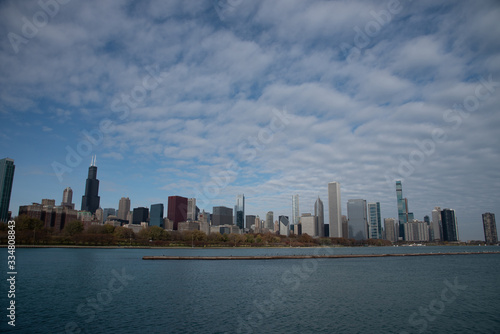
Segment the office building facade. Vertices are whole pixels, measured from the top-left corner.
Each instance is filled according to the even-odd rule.
[[[399,232],[397,228],[396,218],[385,218],[384,221],[384,228],[385,240],[388,240],[394,243],[398,240],[398,236]]]
[[[329,219],[329,236],[332,237],[338,238],[342,237],[342,223],[341,204],[341,200],[340,183],[336,182],[330,182],[328,185],[328,197]]]
[[[265,228],[270,229],[268,230],[273,231],[274,227],[274,215],[273,211],[268,211],[266,215],[266,219]]]
[[[347,203],[348,222],[349,234],[349,238],[357,240],[364,240],[368,239],[368,232],[367,209],[366,200],[360,199],[350,199]]]
[[[77,220],[78,216],[77,211],[73,209],[63,206],[45,205],[43,204],[33,203],[30,205],[19,206],[19,215],[25,215],[31,218],[38,219],[44,223],[44,227],[48,229],[52,229],[59,232],[63,230],[67,223],[72,221]],[[52,204],[52,202],[45,201],[45,204]]]
[[[246,215],[245,218],[246,224],[245,228],[249,230],[251,229],[251,226],[255,224],[256,215]]]
[[[495,214],[487,212],[487,213],[482,214],[483,226],[485,238],[485,242],[488,244],[498,244],[498,238],[496,225],[495,218]]]
[[[319,235],[318,221],[318,217],[314,215],[314,216],[308,213],[304,213],[301,217],[300,222],[301,223],[294,226],[298,229],[300,224],[301,229],[300,233],[303,234],[307,234],[312,237],[318,237]],[[299,231],[298,230],[295,234],[299,235]]]
[[[218,207],[213,207],[212,218],[212,225],[229,225],[233,224],[233,209],[222,206],[216,206]]]
[[[404,240],[404,224],[408,222],[408,218],[407,199],[403,197],[402,186],[402,182],[400,181],[396,181],[396,193],[397,197],[398,219],[398,236]]]
[[[297,194],[292,196],[292,219],[291,224],[299,224],[299,219],[300,215],[299,210],[299,195]]]
[[[107,217],[112,216],[110,215],[115,216],[116,214],[116,210],[113,208],[105,208],[103,209],[102,210],[102,217],[103,221],[106,221],[107,219]]]
[[[369,234],[369,238],[372,239],[380,239],[381,237],[382,230],[381,221],[380,204],[379,202],[375,202],[373,203],[368,203],[367,206],[368,212]]]
[[[10,219],[9,210],[13,181],[15,169],[14,160],[9,158],[5,158],[0,160],[0,222],[6,222]]]
[[[69,209],[74,209],[74,203],[72,203],[73,192],[71,188],[69,187],[68,187],[64,189],[63,194],[63,198],[61,204],[61,206],[71,208]]]
[[[99,188],[99,181],[97,178],[97,167],[95,164],[96,159],[97,158],[93,157],[88,173],[88,177],[86,181],[85,193],[82,197],[82,201],[81,208],[82,211],[87,211],[94,214],[100,205],[100,197],[98,196]]]
[[[234,225],[238,226],[241,230],[243,230],[245,226],[245,198],[244,194],[238,194],[236,198],[236,204],[234,210]]]
[[[150,207],[150,214],[149,225],[152,226],[165,227],[163,226],[164,212],[164,207],[163,203],[159,203],[157,204],[152,204]]]
[[[324,206],[322,200],[318,197],[316,201],[315,200],[314,210],[314,214],[317,218],[318,222],[318,236],[320,237],[324,237]]]
[[[280,235],[289,236],[290,233],[289,218],[290,217],[282,215],[280,216],[279,217],[279,233]]]
[[[459,241],[458,228],[455,212],[453,209],[444,209],[441,211],[442,231],[442,237],[443,241],[454,242]]]
[[[187,204],[188,202],[187,213],[187,220],[195,221],[198,219],[197,215],[196,198],[189,198]]]
[[[132,224],[135,225],[139,225],[144,222],[147,223],[149,220],[149,209],[144,207],[133,208],[133,213]]]
[[[178,224],[180,222],[188,221],[187,220],[188,199],[184,197],[178,196],[168,196],[168,205],[167,218],[173,222],[173,230],[177,230]]]
[[[122,197],[119,201],[119,207],[117,215],[118,218],[122,220],[127,220],[127,217],[130,211],[130,205],[131,207],[130,199],[127,197]]]

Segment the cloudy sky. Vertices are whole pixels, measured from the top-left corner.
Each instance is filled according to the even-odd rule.
[[[395,180],[401,179],[410,210],[420,220],[436,206],[456,209],[461,240],[484,238],[480,214],[488,211],[500,214],[499,196],[500,186],[500,83],[500,3],[496,1],[252,1],[248,0],[184,1],[48,1],[44,8],[35,1],[9,1],[0,2],[0,157],[14,158],[16,170],[10,208],[16,216],[19,206],[51,197],[60,203],[64,187],[73,187],[75,204],[79,210],[91,156],[96,154],[102,207],[117,207],[121,196],[129,196],[133,207],[165,202],[171,194],[197,198],[199,208],[211,211],[214,205],[234,206],[236,194],[245,193],[247,213],[264,217],[267,211],[291,216],[291,195],[300,194],[300,212],[312,212],[315,198],[320,195],[327,211],[327,182],[340,181],[344,215],[348,199],[361,198],[381,202],[383,218],[397,216]]]

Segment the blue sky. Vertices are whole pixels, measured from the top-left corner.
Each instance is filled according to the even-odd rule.
[[[423,219],[436,206],[456,209],[461,240],[483,239],[481,213],[500,213],[499,129],[500,75],[500,4],[496,1],[241,1],[59,1],[41,7],[37,1],[3,1],[0,5],[0,157],[14,158],[16,169],[10,209],[17,215],[19,206],[51,197],[61,202],[63,189],[69,185],[74,191],[74,201],[79,209],[91,156],[96,154],[102,207],[117,207],[121,196],[129,196],[134,207],[166,202],[171,194],[197,198],[200,208],[210,210],[215,205],[234,206],[236,194],[245,193],[247,213],[264,217],[267,211],[291,216],[291,196],[299,193],[301,213],[313,211],[314,200],[319,195],[327,203],[327,182],[340,181],[344,215],[347,199],[360,198],[381,202],[382,217],[397,217],[395,180],[403,180],[403,192],[416,218]],[[68,160],[70,151],[77,153]]]

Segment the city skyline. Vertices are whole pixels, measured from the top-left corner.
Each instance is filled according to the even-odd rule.
[[[210,211],[218,205],[234,208],[234,196],[245,193],[245,213],[262,217],[272,209],[274,217],[291,216],[290,197],[299,193],[301,211],[310,213],[318,196],[326,202],[328,194],[325,184],[333,180],[342,184],[341,211],[346,212],[348,199],[362,198],[370,202],[380,202],[381,218],[399,217],[395,205],[394,180],[402,180],[410,211],[421,221],[436,206],[455,209],[461,239],[483,239],[482,213],[500,211],[498,196],[500,189],[500,139],[498,133],[500,94],[500,39],[497,32],[498,1],[466,2],[442,1],[402,1],[393,8],[382,2],[290,1],[232,1],[223,11],[210,1],[123,4],[87,1],[62,4],[48,22],[29,38],[23,35],[24,18],[44,17],[44,9],[36,2],[1,2],[0,7],[0,56],[5,66],[0,69],[0,122],[5,125],[0,144],[0,156],[15,159],[16,170],[9,209],[15,214],[19,206],[51,197],[59,202],[64,189],[71,186],[77,208],[85,190],[84,176],[91,156],[98,155],[101,208],[115,208],[121,197],[129,197],[133,207],[149,207],[174,195],[197,199],[198,208]],[[12,34],[20,35],[19,45],[12,41]],[[325,218],[330,216],[325,202]],[[136,27],[149,27],[147,32]]]
[[[400,240],[407,240],[405,236],[410,235],[409,241],[433,240],[454,241],[467,241],[460,240],[458,222],[454,209],[435,207],[431,212],[432,222],[429,215],[425,215],[423,219],[416,219],[413,213],[408,211],[408,199],[403,197],[401,180],[395,180],[396,204],[399,220],[392,217],[384,217],[384,226],[386,220],[394,220],[397,233]],[[166,211],[162,203],[151,204],[151,211],[146,207],[136,207],[125,213],[125,207],[131,208],[130,199],[123,197],[119,200],[118,209],[97,207],[101,212],[101,221],[110,215],[131,214],[135,225],[140,221],[152,221],[149,225],[163,227],[163,217],[165,212],[172,221],[175,230],[177,227],[177,223],[186,220],[198,220],[189,218],[194,212],[200,212],[196,204],[196,198],[186,198],[178,195],[168,197]],[[348,227],[347,236],[356,240],[371,239],[386,239],[381,231],[380,202],[368,203],[363,199],[347,199],[347,215]],[[234,210],[221,206],[214,206],[213,211],[217,210],[217,216],[221,211],[224,216],[231,211],[232,224],[242,228],[247,226],[245,211],[245,194],[237,194]],[[91,161],[86,182],[86,195],[82,196],[82,211],[88,211],[89,205],[85,197],[95,197],[99,205],[97,170],[95,155]],[[299,225],[302,218],[306,217],[307,225],[310,230],[312,222],[309,217],[314,217],[315,232],[313,236],[321,237],[324,232],[322,226],[323,204],[319,195],[314,204],[314,215],[306,213],[299,217]],[[329,205],[343,218],[337,207],[340,202],[340,184],[336,182],[328,182]],[[70,186],[63,190],[63,199],[60,206],[75,209],[71,200],[73,192]],[[297,212],[299,194],[292,196],[291,212],[292,216]],[[273,219],[273,211],[268,211],[262,225],[268,229]],[[41,201],[42,205],[51,202],[55,203],[55,199],[45,199]],[[342,226],[343,219],[340,220],[341,237],[345,237]],[[20,206],[18,211],[25,211],[28,206]],[[5,158],[1,161],[13,163],[12,159]],[[483,213],[482,218],[484,227],[484,216],[492,213]],[[418,225],[406,226],[411,222],[418,223]],[[231,219],[224,218],[227,225]],[[448,222],[441,226],[441,221]],[[483,239],[487,241],[486,232]],[[220,221],[217,225],[224,225]],[[329,219],[335,219],[335,215]],[[184,220],[180,217],[185,215]]]

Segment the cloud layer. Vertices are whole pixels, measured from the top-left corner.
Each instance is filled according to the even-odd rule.
[[[481,213],[489,211],[500,213],[498,199],[500,187],[499,155],[500,51],[499,2],[411,1],[226,1],[60,2],[48,1],[43,9],[37,2],[8,1],[0,3],[0,116],[3,126],[1,154],[15,159],[17,165],[11,209],[16,215],[18,206],[47,197],[59,199],[65,186],[73,187],[78,208],[91,153],[98,156],[102,207],[117,207],[120,196],[130,196],[133,207],[166,201],[171,194],[197,198],[202,208],[210,210],[213,205],[233,206],[238,192],[247,195],[247,214],[291,214],[291,195],[300,194],[300,212],[311,212],[317,195],[327,202],[327,182],[340,181],[344,214],[348,198],[362,198],[381,202],[383,217],[396,217],[395,179],[401,179],[410,208],[420,220],[436,206],[456,209],[461,239],[482,239]],[[78,152],[81,160],[68,165],[68,147]],[[54,161],[69,168],[58,178],[53,167]],[[85,132],[95,139],[87,152],[81,142],[88,141]]]

